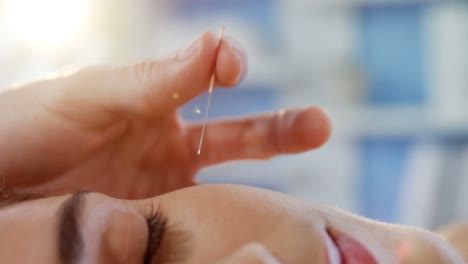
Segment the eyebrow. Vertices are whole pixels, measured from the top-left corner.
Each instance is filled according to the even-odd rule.
[[[85,201],[84,196],[89,193],[87,192],[80,191],[75,193],[63,203],[59,211],[58,240],[57,238],[58,244],[59,255],[61,263],[68,264],[77,263],[83,251],[83,240],[79,225],[80,215]]]
[[[78,263],[83,254],[84,242],[80,227],[80,221],[82,210],[86,205],[86,201],[85,197],[92,192],[80,191],[73,194],[66,200],[62,204],[58,212],[59,219],[58,228],[58,239],[57,239],[60,263],[69,264],[73,264]],[[180,230],[174,229],[174,227],[167,227],[166,233],[165,237],[171,237],[171,239],[167,239],[166,244],[161,245],[161,250],[157,250],[160,252],[165,252],[161,255],[157,254],[157,263],[175,262],[179,262],[185,261],[190,252],[189,242],[190,238],[189,234]]]

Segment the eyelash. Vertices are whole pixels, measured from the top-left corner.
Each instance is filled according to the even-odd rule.
[[[150,264],[153,258],[161,244],[167,227],[167,219],[162,214],[161,210],[159,210],[152,208],[150,213],[145,217],[148,229],[148,239],[143,264]]]

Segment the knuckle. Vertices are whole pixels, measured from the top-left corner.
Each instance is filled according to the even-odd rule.
[[[134,66],[133,64],[132,76],[136,83],[141,87],[146,87],[151,85],[151,82],[155,75],[158,71],[159,65],[156,61],[151,61],[147,60],[135,64]]]

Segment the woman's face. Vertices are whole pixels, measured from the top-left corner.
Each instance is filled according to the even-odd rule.
[[[461,260],[451,247],[430,232],[375,222],[329,208],[306,203],[282,194],[243,186],[221,185],[202,185],[181,190],[147,200],[128,201],[118,200],[99,194],[91,193],[49,198],[26,202],[0,209],[0,259],[6,263],[136,263],[218,263],[247,243],[260,242],[284,263],[399,263],[402,257],[411,255],[415,263],[429,263],[416,258],[420,256],[435,263],[456,263]],[[423,248],[422,254],[411,254]]]

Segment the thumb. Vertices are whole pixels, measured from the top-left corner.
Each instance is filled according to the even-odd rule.
[[[220,40],[213,32],[206,32],[186,48],[174,55],[158,60],[150,60],[122,67],[95,67],[78,72],[73,80],[75,93],[71,94],[76,98],[84,97],[86,103],[92,102],[108,109],[133,113],[144,113],[153,115],[164,114],[169,110],[175,109],[208,89],[211,76],[215,71],[217,83],[223,86],[233,86],[244,76],[246,65],[245,53],[237,43],[229,39]]]
[[[222,261],[216,264],[281,264],[263,245],[255,243],[251,243],[243,247],[237,251],[226,259]]]

